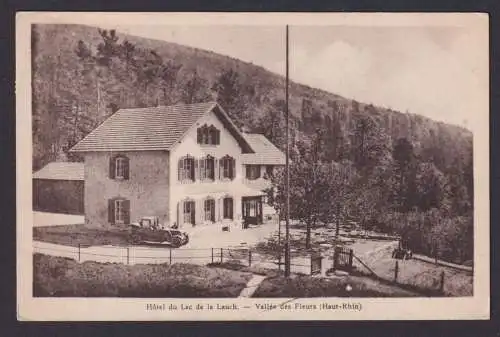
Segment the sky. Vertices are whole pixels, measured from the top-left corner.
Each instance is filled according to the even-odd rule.
[[[467,127],[473,117],[478,98],[488,87],[485,51],[475,47],[477,35],[474,30],[453,26],[411,26],[407,27],[381,26],[291,26],[289,31],[290,47],[290,78],[294,81],[367,103],[422,115],[438,120]],[[209,50],[256,64],[276,73],[285,75],[285,29],[280,26],[237,26],[233,25],[187,26],[164,25],[151,27],[146,25],[126,26],[102,26],[106,28],[114,28],[124,33],[167,41]]]

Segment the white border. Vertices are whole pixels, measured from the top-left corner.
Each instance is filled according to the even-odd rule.
[[[236,311],[145,311],[145,303],[211,303],[248,305],[254,308],[254,303],[283,303],[287,299],[161,299],[157,300],[112,298],[108,299],[62,299],[32,298],[32,291],[32,183],[31,98],[30,23],[64,23],[98,25],[105,21],[106,25],[124,23],[142,25],[207,25],[339,25],[372,26],[455,26],[466,27],[477,34],[476,45],[470,47],[484,51],[483,65],[488,68],[488,15],[478,13],[397,13],[225,13],[82,13],[20,12],[16,18],[16,102],[17,178],[17,276],[18,320],[106,321],[131,320],[137,321],[160,320],[339,320],[396,320],[489,319],[489,105],[489,89],[477,98],[476,111],[471,111],[470,127],[474,133],[475,233],[475,265],[474,296],[466,298],[415,298],[403,299],[389,298],[339,299],[312,298],[296,300],[305,303],[361,303],[362,311],[260,311],[256,309],[243,309]],[[489,79],[485,78],[481,84],[488,89]]]

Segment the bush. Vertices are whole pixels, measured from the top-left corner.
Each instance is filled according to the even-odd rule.
[[[114,263],[85,262],[81,264],[72,259],[34,254],[34,282],[33,286],[34,296],[43,297],[49,296],[62,297],[234,297],[238,295],[251,277],[250,273],[186,264],[165,264],[151,265],[141,264],[130,266]]]
[[[414,252],[433,257],[437,254],[438,258],[450,262],[460,264],[468,260],[473,260],[473,220],[472,215],[449,217],[446,212],[442,212],[436,209],[432,209],[426,212],[410,212],[406,214],[400,213],[387,213],[379,220],[385,222],[388,232],[397,233],[401,235],[404,244]]]

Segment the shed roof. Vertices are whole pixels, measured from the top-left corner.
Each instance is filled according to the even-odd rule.
[[[84,163],[74,162],[53,162],[48,164],[38,171],[33,174],[33,179],[63,180],[84,181]]]
[[[243,135],[254,151],[256,153],[248,153],[242,155],[242,164],[268,165],[285,165],[285,156],[283,152],[267,139],[264,135],[260,134],[255,134],[245,133]]]
[[[188,130],[197,120],[210,111],[214,111],[225,126],[234,136],[242,148],[244,152],[252,152],[251,148],[238,129],[219,105],[215,102],[184,104],[143,108],[120,109],[95,129],[72,148],[70,152],[115,151],[169,150],[179,141]]]

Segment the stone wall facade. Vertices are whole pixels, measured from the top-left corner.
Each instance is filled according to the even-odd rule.
[[[85,154],[85,221],[88,226],[97,227],[108,227],[113,225],[109,220],[109,211],[108,201],[117,198],[122,198],[130,201],[130,222],[134,222],[143,216],[158,216],[161,223],[169,223],[169,215],[170,192],[169,183],[169,153],[165,151],[135,151],[133,152],[94,152]],[[110,178],[110,159],[117,155],[126,156],[129,160],[129,178],[124,180]]]

